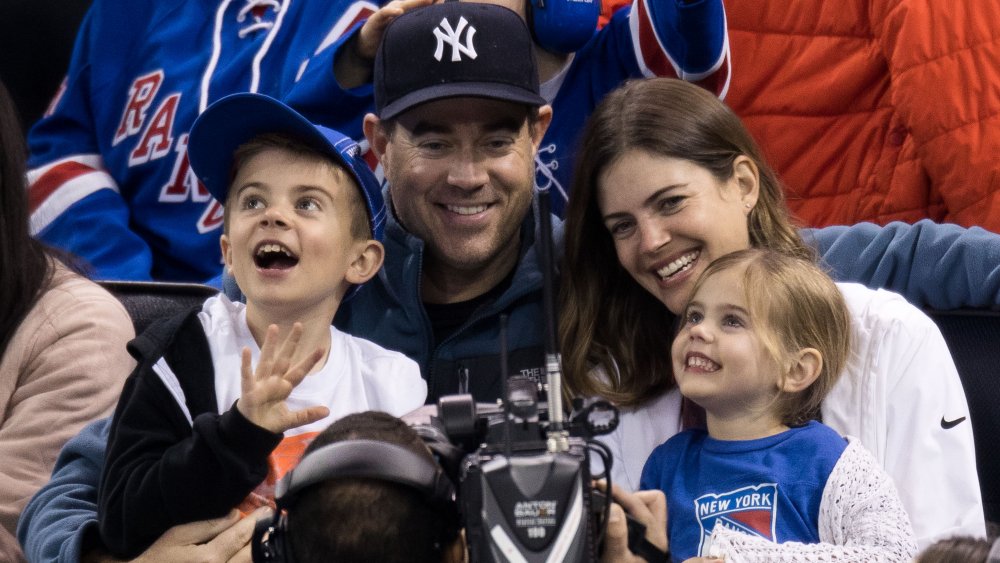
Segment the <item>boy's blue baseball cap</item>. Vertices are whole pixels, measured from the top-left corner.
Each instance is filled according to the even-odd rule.
[[[337,131],[313,123],[291,108],[278,100],[262,94],[240,93],[227,96],[211,104],[195,121],[190,131],[187,150],[190,166],[211,195],[221,203],[225,203],[232,177],[234,152],[238,147],[259,135],[273,133],[288,135],[332,157],[348,172],[359,186],[368,211],[372,238],[381,242],[387,213],[380,185],[367,163],[361,157],[360,147],[353,140]]]

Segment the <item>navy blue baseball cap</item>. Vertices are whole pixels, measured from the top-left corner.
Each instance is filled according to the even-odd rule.
[[[337,131],[312,123],[302,115],[280,101],[265,95],[252,93],[239,93],[227,96],[211,104],[195,121],[191,128],[187,147],[190,166],[206,188],[221,203],[225,204],[233,173],[233,156],[237,148],[259,135],[273,133],[287,135],[330,156],[346,170],[359,186],[368,211],[372,238],[381,242],[387,213],[380,185],[367,163],[361,157],[360,147],[353,140]]]
[[[445,2],[412,10],[396,18],[386,29],[377,53],[374,68],[374,97],[376,112],[380,119],[390,119],[414,106],[438,99],[454,97],[477,97],[497,99],[533,106],[541,106],[548,103],[540,96],[538,74],[531,35],[523,19],[511,10],[497,5],[469,2]]]

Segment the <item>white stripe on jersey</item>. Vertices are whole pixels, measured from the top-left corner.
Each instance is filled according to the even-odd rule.
[[[101,158],[96,155],[77,155],[33,170],[28,173],[30,186],[47,172],[60,165],[72,162],[80,163],[94,170],[79,174],[61,184],[46,197],[30,215],[30,233],[35,237],[71,206],[93,193],[103,189],[110,189],[118,193],[118,185],[108,172],[103,169]]]

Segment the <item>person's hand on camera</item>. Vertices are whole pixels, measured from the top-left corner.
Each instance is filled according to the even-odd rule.
[[[323,351],[317,350],[303,358],[296,365],[291,365],[303,330],[300,323],[295,323],[286,339],[277,350],[278,327],[274,325],[269,326],[262,347],[256,371],[252,369],[250,349],[244,348],[242,355],[241,395],[235,406],[247,420],[273,433],[279,433],[320,420],[330,414],[326,406],[315,406],[291,412],[285,401],[293,390],[323,357]]]
[[[625,516],[626,512],[646,527],[646,539],[654,546],[666,553],[668,546],[666,531],[667,517],[666,500],[662,491],[654,490],[629,493],[617,486],[613,486],[611,492],[612,503],[605,538],[605,548],[602,560],[606,563],[644,563],[645,559],[634,554],[628,548],[628,530]],[[603,481],[596,484],[600,490],[607,492]]]

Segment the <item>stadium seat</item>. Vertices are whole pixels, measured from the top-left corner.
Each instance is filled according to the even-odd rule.
[[[206,285],[190,283],[114,281],[99,281],[98,283],[122,302],[132,319],[136,334],[140,334],[153,322],[199,305],[207,298],[218,293],[217,289]]]
[[[969,405],[976,445],[977,465],[983,497],[986,521],[1000,524],[1000,451],[997,446],[1000,435],[1000,312],[983,310],[960,309],[941,311],[926,311],[939,327],[949,347],[962,381]]]

